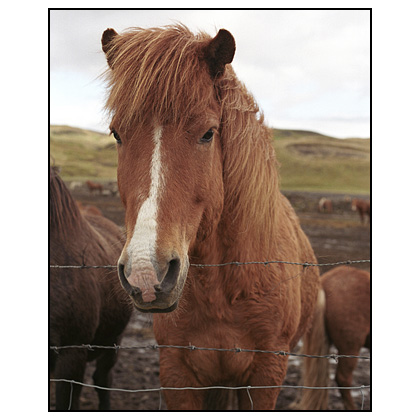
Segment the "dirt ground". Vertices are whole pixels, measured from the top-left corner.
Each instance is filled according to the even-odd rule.
[[[350,210],[349,197],[337,194],[324,195],[333,200],[334,211],[331,215],[318,212],[318,202],[322,195],[317,193],[285,192],[287,196],[296,210],[304,230],[310,239],[319,263],[328,263],[341,261],[370,259],[370,223],[362,225],[358,215]],[[119,353],[119,358],[113,372],[113,387],[126,390],[155,389],[159,387],[159,359],[158,350],[148,349],[121,349]],[[105,216],[123,227],[124,221],[124,212],[114,185],[108,184],[102,195],[89,193],[85,185],[73,185],[73,196],[85,205],[96,205]],[[158,391],[134,392],[113,391],[111,395],[111,406],[113,410],[166,410],[165,402]],[[152,316],[135,311],[124,335],[121,346],[143,346],[156,343],[152,334]],[[360,359],[354,374],[353,386],[370,385],[370,360]],[[284,385],[300,385],[302,358],[290,356],[288,372]],[[84,386],[81,396],[80,410],[96,410],[99,405],[95,390]],[[297,398],[299,391],[291,388],[283,388],[278,398],[276,410],[289,410],[288,406]],[[356,406],[360,410],[363,400],[363,410],[371,410],[370,389],[365,389],[362,395],[359,390],[352,392]],[[329,410],[343,410],[344,407],[338,390],[330,391]],[[93,384],[92,377],[94,366],[89,365],[86,371],[84,383]],[[336,361],[330,360],[330,386],[336,386],[334,379]],[[370,264],[365,263],[354,266],[370,271]],[[368,349],[362,349],[361,356],[370,356]],[[321,272],[326,271],[332,267],[322,267]],[[54,396],[50,402],[54,410]],[[336,349],[332,347],[329,352],[335,353]]]

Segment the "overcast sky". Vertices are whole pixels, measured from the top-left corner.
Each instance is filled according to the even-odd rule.
[[[100,42],[102,32],[110,26],[120,32],[132,26],[147,27],[167,25],[178,21],[185,24],[194,32],[204,30],[214,36],[220,28],[228,29],[235,38],[237,47],[233,65],[238,76],[254,95],[270,126],[278,128],[307,129],[338,137],[370,137],[370,16],[367,10],[271,10],[267,11],[249,10],[111,10],[51,10],[50,30],[50,119],[51,124],[64,124],[102,131],[108,131],[108,123],[103,108],[105,93],[105,83],[98,76],[107,68]]]

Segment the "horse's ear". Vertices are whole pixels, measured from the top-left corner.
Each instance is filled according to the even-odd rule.
[[[106,55],[109,66],[112,68],[113,60],[113,55],[111,51],[112,43],[113,39],[118,35],[116,31],[111,28],[107,28],[109,29],[105,30],[102,36],[101,43],[102,41],[102,49]]]
[[[230,32],[222,28],[218,33],[209,43],[204,49],[204,57],[209,67],[210,75],[214,78],[220,77],[224,73],[225,65],[232,62],[235,52],[236,47],[234,38]]]

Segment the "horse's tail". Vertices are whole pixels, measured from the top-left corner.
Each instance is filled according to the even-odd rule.
[[[303,342],[303,353],[307,355],[324,355],[329,352],[330,342],[327,335],[325,323],[325,311],[326,299],[324,290],[321,288],[319,292],[313,320],[312,327],[305,336]],[[304,357],[303,368],[303,385],[306,387],[327,387],[329,384],[329,358],[312,358]],[[328,407],[328,389],[303,389],[301,399],[295,406],[296,409],[303,410],[326,410]]]

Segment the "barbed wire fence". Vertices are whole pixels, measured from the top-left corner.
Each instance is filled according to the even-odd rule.
[[[237,262],[230,262],[214,264],[203,264],[191,263],[190,266],[193,267],[204,268],[209,267],[221,267],[233,265],[233,266],[256,265],[261,265],[268,266],[272,264],[282,264],[297,265],[305,267],[324,267],[328,266],[349,265],[355,264],[370,263],[370,260],[363,259],[361,260],[349,260],[345,261],[328,263],[292,262],[278,260],[266,261]],[[116,265],[50,265],[50,268],[65,269],[114,269],[119,267]]]
[[[261,353],[272,354],[280,357],[283,356],[302,358],[331,359],[337,363],[340,358],[347,358],[367,360],[370,361],[370,356],[333,354],[321,355],[311,355],[299,353],[286,352],[281,350],[271,350],[232,348],[212,348],[196,346],[190,343],[188,346],[151,344],[147,345],[126,346],[114,344],[113,346],[106,346],[86,344],[78,345],[56,346],[50,346],[50,349],[59,355],[61,350],[80,349],[85,349],[89,351],[102,350],[112,350],[116,352],[123,350],[158,350],[164,348],[182,349],[192,351],[204,351],[242,353]],[[131,389],[108,387],[104,387],[96,385],[63,378],[50,378],[50,382],[54,383],[61,382],[71,383],[71,394],[74,385],[101,390],[130,393],[138,393],[159,392],[159,410],[162,410],[162,391],[172,391],[195,390],[199,391],[216,389],[233,390],[246,390],[251,406],[252,411],[254,406],[250,391],[254,389],[290,388],[298,390],[308,389],[327,390],[344,390],[359,391],[361,396],[361,410],[364,410],[365,396],[364,391],[370,390],[370,385],[365,385],[346,387],[335,386],[321,387],[312,387],[300,385],[283,385],[238,386],[166,387],[161,386],[156,388]],[[371,263],[370,259],[359,259],[328,263],[292,262],[276,260],[268,261],[232,262],[213,264],[200,264],[190,263],[191,267],[205,268],[231,266],[259,265],[268,266],[272,264],[286,264],[302,266],[304,269],[308,267],[321,267],[358,264]],[[50,265],[50,269],[115,269],[119,266],[113,265],[86,265]],[[69,404],[69,411],[71,407]]]

